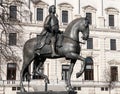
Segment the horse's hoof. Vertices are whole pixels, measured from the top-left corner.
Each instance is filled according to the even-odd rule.
[[[44,79],[45,83],[50,84],[50,82],[47,78],[47,81],[45,78],[45,81]]]
[[[75,90],[71,87],[67,90],[70,92],[74,91]]]
[[[26,88],[21,88],[21,92],[28,92],[24,89]]]
[[[48,79],[47,83],[50,84],[50,81]]]
[[[77,74],[76,72],[76,78],[78,78],[82,75],[79,71]]]
[[[73,86],[66,86],[67,91],[70,91],[68,92],[73,91],[75,90],[71,87]]]

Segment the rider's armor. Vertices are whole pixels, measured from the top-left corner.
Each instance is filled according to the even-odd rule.
[[[59,22],[56,16],[55,15],[55,7],[53,4],[49,9],[49,14],[46,18],[44,24],[44,28],[43,32],[50,32],[51,34],[52,39],[51,37],[52,46],[52,52],[53,58],[56,54],[55,49],[56,45],[57,35],[59,32]],[[37,48],[39,48],[38,46]],[[40,41],[40,40],[39,39],[39,41]]]

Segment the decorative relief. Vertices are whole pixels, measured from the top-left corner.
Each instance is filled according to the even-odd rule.
[[[111,65],[120,65],[120,62],[117,61],[113,59],[113,60],[108,61],[108,64]]]
[[[111,7],[109,7],[105,9],[106,13],[111,14],[118,14],[119,12],[119,10],[115,8]]]
[[[83,9],[86,11],[93,12],[97,11],[97,9],[90,5],[86,5],[88,6],[84,6]]]

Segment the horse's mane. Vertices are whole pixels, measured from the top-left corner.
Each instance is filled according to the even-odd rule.
[[[82,18],[77,18],[75,19],[71,22],[70,23],[67,27],[65,31],[65,32],[71,30],[72,26],[76,23],[76,21],[80,20]]]

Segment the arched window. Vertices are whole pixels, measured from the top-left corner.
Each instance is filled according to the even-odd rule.
[[[87,57],[86,67],[85,71],[85,75],[83,76],[85,76],[85,80],[94,80],[94,76],[93,71],[94,73],[93,63],[93,59],[91,57]]]

